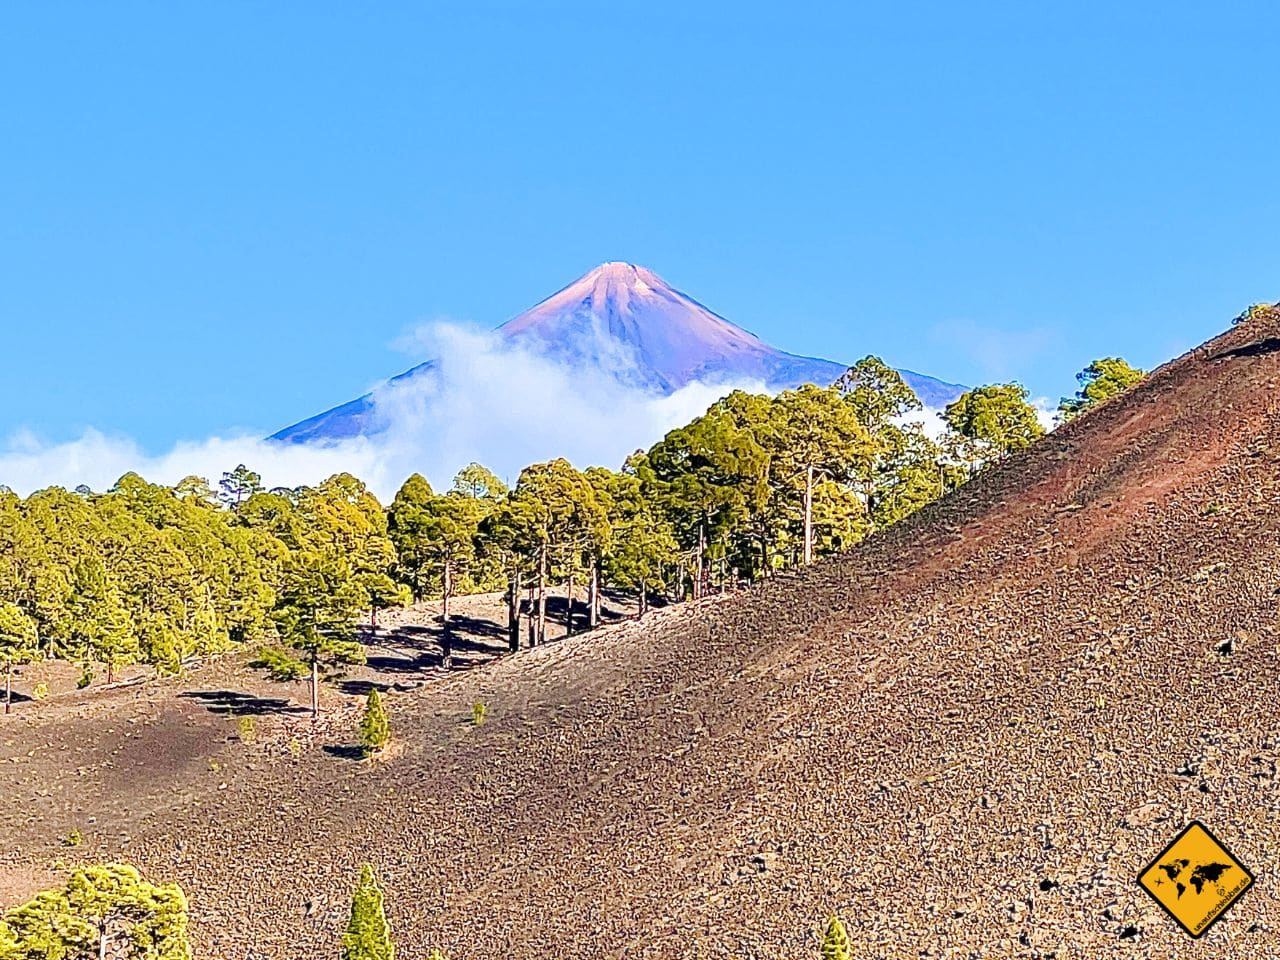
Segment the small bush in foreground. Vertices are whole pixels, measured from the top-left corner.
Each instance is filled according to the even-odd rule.
[[[385,914],[383,893],[378,883],[372,866],[366,863],[362,868],[357,886],[353,896],[350,919],[347,930],[341,940],[341,960],[394,960],[395,948],[391,938],[391,932]]]
[[[851,944],[843,923],[838,917],[833,916],[829,922],[822,944],[821,955],[822,960],[851,960]]]
[[[239,718],[237,722],[237,731],[240,741],[246,745],[251,745],[255,743],[257,739],[257,729],[255,717],[246,715]]]
[[[472,708],[472,717],[473,725],[478,727],[483,725],[489,712],[488,706],[482,702],[474,702]]]

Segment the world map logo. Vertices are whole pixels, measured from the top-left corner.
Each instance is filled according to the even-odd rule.
[[[1253,874],[1199,821],[1193,821],[1138,875],[1138,882],[1177,923],[1183,930],[1194,938],[1201,937],[1254,882]]]
[[[1181,881],[1190,866],[1191,870],[1189,881],[1197,894],[1203,893],[1204,886],[1211,883],[1222,893],[1218,882],[1225,872],[1231,869],[1231,864],[1214,862],[1192,866],[1190,861],[1184,858],[1159,864],[1159,869],[1167,875],[1169,881],[1175,883],[1178,899],[1186,892],[1186,885]],[[1160,886],[1165,882],[1157,878],[1156,885]]]

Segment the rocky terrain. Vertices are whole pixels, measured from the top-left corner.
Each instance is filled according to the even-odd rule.
[[[394,747],[383,760],[356,763],[343,753],[352,721],[333,719],[307,737],[308,719],[264,712],[255,742],[238,739],[234,722],[192,702],[190,684],[154,683],[58,709],[29,705],[0,725],[0,891],[11,902],[69,862],[122,858],[187,889],[200,958],[334,956],[359,863],[378,864],[403,958],[440,948],[453,960],[625,957],[797,960],[816,956],[819,930],[832,911],[844,916],[861,958],[1280,957],[1280,824],[1278,683],[1280,679],[1280,324],[1273,316],[1244,324],[1154,373],[1126,396],[1074,421],[951,496],[847,555],[738,595],[663,611],[392,692]],[[1136,886],[1135,875],[1192,818],[1203,820],[1257,876],[1257,883],[1201,940],[1191,940]],[[247,674],[230,660],[200,683],[237,692]],[[483,727],[469,723],[475,700],[492,709]],[[63,845],[72,828],[84,832],[83,845]]]

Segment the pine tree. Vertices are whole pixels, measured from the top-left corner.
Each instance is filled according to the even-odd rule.
[[[0,960],[17,960],[21,957],[17,935],[4,920],[0,917]]]
[[[240,464],[232,471],[223,473],[219,485],[221,489],[217,499],[234,510],[256,493],[262,491],[261,476],[257,473],[248,469],[244,464]]]
[[[364,651],[360,644],[349,639],[359,611],[365,604],[367,596],[351,575],[350,567],[344,559],[303,550],[290,558],[277,610],[274,615],[280,637],[289,646],[298,651],[309,665],[312,716],[319,715],[319,682],[322,669],[364,662]]]
[[[1103,401],[1128,389],[1143,379],[1143,371],[1133,367],[1120,357],[1096,359],[1075,377],[1082,387],[1073,398],[1062,398],[1059,408],[1061,419],[1067,420]]]
[[[832,916],[823,939],[821,953],[822,960],[851,960],[851,944],[843,923],[838,917]]]
[[[342,936],[341,960],[394,960],[395,948],[391,938],[391,932],[385,915],[383,893],[378,883],[372,866],[366,863],[361,869],[360,878],[353,896],[350,920],[346,933]]]
[[[35,621],[14,603],[0,604],[0,661],[5,667],[5,701],[4,712],[9,713],[11,709],[12,691],[12,673],[14,665],[33,661],[38,656],[38,639]]]
[[[64,887],[43,891],[27,903],[7,911],[0,922],[0,956],[7,960],[46,960],[50,958],[117,957],[123,960],[192,960],[187,933],[187,901],[177,885],[153,885],[143,880],[135,868],[113,864],[80,868],[71,875]]]
[[[371,756],[384,748],[388,742],[390,733],[389,716],[380,694],[376,688],[371,688],[368,694],[365,711],[359,726],[360,744],[365,757]]]
[[[1037,416],[1036,409],[1030,404],[1028,390],[1016,383],[982,386],[966,392],[945,408],[944,419],[948,427],[971,443],[969,457],[976,468],[984,462],[1002,458],[1012,452],[1026,448],[1046,433]]]

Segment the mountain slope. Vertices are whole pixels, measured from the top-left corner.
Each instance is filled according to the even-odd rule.
[[[1078,418],[927,510],[843,556],[740,594],[528,651],[391,699],[397,753],[379,764],[250,755],[210,775],[198,742],[189,747],[191,778],[165,788],[119,777],[121,725],[71,725],[40,716],[7,728],[3,757],[23,758],[65,735],[71,744],[65,776],[24,781],[0,816],[6,871],[41,870],[62,851],[55,838],[94,816],[91,855],[124,855],[188,889],[199,956],[284,958],[333,952],[359,862],[377,862],[405,956],[440,947],[452,958],[556,958],[817,957],[817,932],[831,911],[844,915],[859,957],[1119,957],[1252,958],[1274,955],[1280,908],[1277,886],[1280,743],[1274,705],[1280,678],[1280,321],[1275,316],[1232,331],[1156,371],[1128,394]],[[1204,820],[1260,880],[1202,940],[1187,939],[1137,886],[1133,878],[1191,817]],[[476,729],[464,721],[476,699],[490,704],[493,719]],[[177,723],[146,728],[148,737],[185,736]],[[115,806],[93,799],[110,782]]]
[[[784,353],[679,292],[647,268],[616,262],[602,265],[496,330],[503,345],[554,359],[572,369],[604,370],[621,382],[653,394],[668,394],[692,382],[723,383],[761,382],[775,391],[808,382],[830,384],[845,370],[846,364]],[[379,432],[383,427],[372,395],[366,395],[277,432],[271,439],[294,441],[326,441]],[[964,388],[904,370],[902,374],[927,406],[940,407],[955,399]],[[436,361],[428,361],[390,380],[393,386],[431,375]]]

